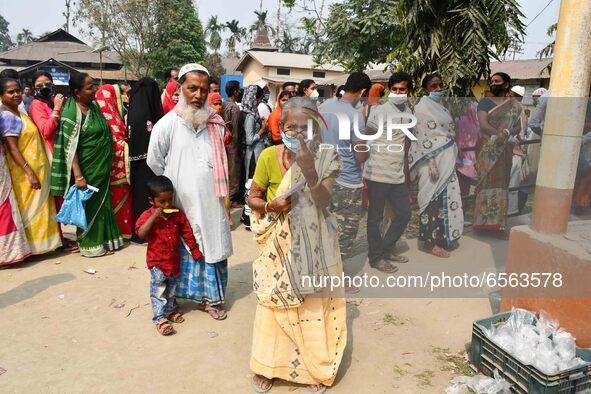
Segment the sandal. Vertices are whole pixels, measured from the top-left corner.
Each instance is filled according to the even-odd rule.
[[[80,251],[79,247],[77,242],[73,241],[67,241],[63,243],[62,250],[67,253],[79,253]]]
[[[397,272],[400,269],[388,261],[381,259],[375,264],[370,264],[371,267],[385,273],[389,274]]]
[[[167,320],[168,320],[174,323],[183,323],[185,320],[181,313],[178,309],[170,312],[166,315]]]
[[[327,389],[327,387],[322,384],[317,384],[319,385],[308,385],[307,389],[308,389],[309,392],[317,394],[321,394],[325,392]],[[316,386],[316,388],[313,387]]]
[[[403,264],[408,262],[409,260],[409,258],[405,256],[396,255],[392,253],[388,256],[387,260],[398,264]]]
[[[254,375],[251,381],[251,384],[255,392],[263,394],[268,392],[269,391],[270,391],[273,386],[273,380],[265,377],[261,375]],[[261,385],[255,381],[255,376],[259,376],[259,380],[265,379],[262,381],[267,381],[270,383],[269,384],[266,388]]]
[[[217,307],[209,306],[205,306],[204,311],[209,313],[211,317],[215,320],[224,320],[227,318],[227,314],[225,310],[216,308]]]
[[[173,328],[170,324],[167,319],[162,319],[156,324],[156,328],[159,333],[164,336],[167,336],[173,333]]]
[[[443,258],[447,258],[451,257],[451,254],[449,252],[442,248],[436,245],[429,250],[429,253],[437,257]]]

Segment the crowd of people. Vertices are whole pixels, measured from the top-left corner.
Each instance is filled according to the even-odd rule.
[[[543,123],[530,124],[523,103],[524,87],[513,86],[509,74],[494,73],[487,97],[467,105],[458,117],[446,106],[445,82],[439,74],[426,75],[416,92],[411,74],[394,72],[386,85],[375,84],[362,72],[351,73],[330,99],[318,105],[320,93],[314,80],[284,83],[271,109],[268,84],[260,81],[241,88],[238,81],[230,81],[223,87],[198,63],[168,70],[163,91],[154,79],[145,76],[134,84],[105,84],[99,87],[87,73],[70,75],[70,98],[55,93],[51,74],[41,70],[34,74],[31,87],[22,86],[15,70],[4,70],[0,76],[0,148],[0,266],[59,249],[91,258],[112,254],[130,240],[137,243],[147,242],[147,264],[151,272],[150,295],[157,332],[169,336],[184,319],[174,298],[191,299],[217,321],[228,317],[223,307],[228,279],[228,258],[233,254],[230,207],[243,207],[242,221],[254,236],[260,255],[253,263],[253,289],[258,301],[254,324],[251,364],[253,389],[259,393],[270,391],[275,378],[308,385],[312,392],[322,392],[334,382],[347,340],[344,292],[357,292],[357,288],[332,289],[303,285],[302,278],[351,273],[348,264],[363,216],[367,213],[368,263],[372,268],[391,275],[409,259],[397,252],[396,245],[411,219],[413,205],[418,207],[420,245],[423,250],[442,259],[450,256],[463,233],[470,189],[474,187],[473,228],[506,235],[508,211],[518,211],[523,204],[519,194],[510,195],[509,188],[522,182],[520,169],[526,160],[522,142],[543,132]],[[60,224],[54,220],[70,188],[88,189],[96,190],[85,206],[88,228],[78,228],[75,241],[64,238]],[[589,205],[591,179],[587,171],[577,182],[576,202]],[[533,93],[537,106],[533,119],[543,119],[548,92],[539,89]],[[390,124],[406,124],[410,114],[416,119],[412,141],[402,128],[391,130]],[[350,130],[344,134],[338,113],[348,117]],[[24,88],[34,91],[32,100],[25,100]],[[223,88],[228,99],[222,100],[219,89]],[[415,106],[408,98],[421,96]],[[378,149],[393,144],[401,149]]]

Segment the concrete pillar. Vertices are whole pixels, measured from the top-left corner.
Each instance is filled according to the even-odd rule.
[[[547,109],[540,163],[535,193],[533,219],[530,228],[522,226],[512,228],[506,270],[508,276],[529,273],[531,278],[543,272],[561,276],[562,282],[545,287],[504,288],[500,310],[507,311],[514,307],[526,308],[534,312],[545,311],[576,337],[578,347],[591,347],[591,298],[588,284],[591,273],[591,251],[588,247],[588,235],[591,230],[591,221],[580,221],[572,224],[568,229],[568,236],[561,235],[566,233],[587,102],[591,74],[591,0],[562,0],[550,87],[550,99]]]
[[[533,208],[532,229],[541,233],[554,234],[566,233],[584,122],[587,100],[591,78],[591,0],[562,0],[561,4],[550,85],[551,98],[548,103]]]

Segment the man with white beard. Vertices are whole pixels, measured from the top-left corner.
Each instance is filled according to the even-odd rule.
[[[207,103],[209,88],[209,74],[206,68],[198,64],[187,64],[179,71],[180,97],[176,107],[157,122],[152,131],[148,150],[147,163],[156,175],[163,175],[171,179],[175,189],[174,204],[185,212],[204,257],[201,261],[195,261],[183,244],[180,249],[180,273],[177,279],[176,296],[196,301],[216,320],[226,319],[226,313],[223,309],[224,295],[228,278],[227,259],[232,253],[232,247],[230,227],[223,200],[228,194],[228,166],[223,140],[224,131],[223,120]]]

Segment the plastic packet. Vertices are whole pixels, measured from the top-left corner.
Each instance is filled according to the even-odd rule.
[[[87,231],[88,229],[85,209],[86,201],[92,197],[92,194],[99,190],[87,184],[87,189],[82,190],[73,185],[69,189],[65,197],[61,208],[58,214],[54,218],[57,222],[74,225],[82,230]]]
[[[576,354],[576,345],[575,338],[569,333],[564,330],[560,329],[553,337],[552,342],[555,348],[556,352],[563,362],[567,362],[575,358]]]
[[[478,375],[470,377],[466,376],[458,376],[451,380],[452,385],[446,390],[446,394],[465,394],[470,392],[469,390],[477,394],[509,394],[511,386],[505,379],[500,376],[499,372],[495,369],[493,378],[483,375]]]

